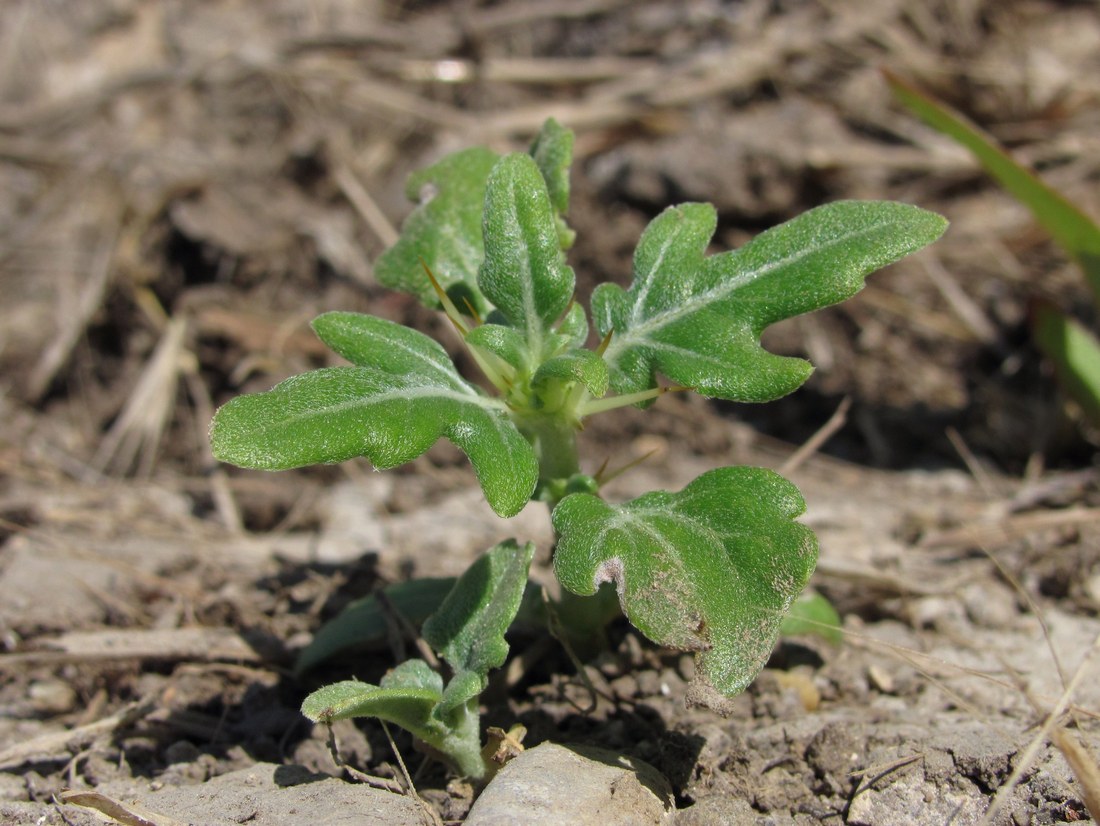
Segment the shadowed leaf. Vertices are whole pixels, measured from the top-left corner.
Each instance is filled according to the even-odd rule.
[[[721,468],[702,475],[678,493],[652,492],[618,506],[587,494],[568,495],[553,512],[553,524],[561,536],[555,554],[555,570],[563,586],[580,595],[594,594],[602,582],[614,581],[625,614],[635,626],[658,644],[699,652],[697,678],[728,696],[743,690],[763,666],[776,641],[785,610],[804,587],[816,564],[817,542],[811,530],[791,520],[804,511],[804,502],[794,485],[765,468]]]

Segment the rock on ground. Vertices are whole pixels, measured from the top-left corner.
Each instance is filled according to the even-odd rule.
[[[526,826],[556,826],[565,822],[581,826],[656,826],[670,822],[673,809],[672,791],[666,778],[646,763],[598,748],[545,743],[525,752],[505,766],[477,800],[465,821],[468,826],[512,826],[520,816]]]

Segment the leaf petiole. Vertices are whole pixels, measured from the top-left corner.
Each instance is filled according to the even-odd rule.
[[[469,332],[457,307],[445,291],[425,261],[421,257],[420,262],[448,318],[464,338]]]
[[[642,391],[599,399],[593,399],[583,403],[579,406],[578,413],[581,418],[586,416],[648,401],[661,396],[669,392],[681,392],[690,390],[694,388],[683,386],[662,386]]]

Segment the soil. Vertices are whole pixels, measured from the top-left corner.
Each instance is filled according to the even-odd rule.
[[[329,360],[306,325],[329,309],[361,310],[419,326],[455,349],[446,321],[377,285],[370,268],[409,209],[402,187],[408,172],[464,145],[522,148],[548,115],[577,130],[571,260],[584,296],[601,280],[627,281],[633,245],[646,222],[671,202],[711,200],[720,213],[715,249],[729,248],[809,207],[840,198],[891,198],[938,210],[953,222],[941,243],[882,272],[845,305],[775,326],[764,339],[773,351],[810,356],[818,369],[803,391],[756,408],[667,395],[649,412],[593,420],[583,437],[594,467],[652,455],[608,490],[615,499],[683,485],[708,468],[737,463],[779,467],[848,400],[844,424],[792,471],[823,549],[813,584],[844,617],[844,643],[787,639],[726,718],[684,702],[692,657],[654,648],[623,622],[584,664],[596,706],[567,655],[544,634],[516,634],[512,659],[484,696],[485,725],[526,725],[528,747],[547,741],[608,750],[656,768],[672,789],[666,823],[1055,823],[1088,821],[1100,735],[1100,505],[1095,434],[1066,401],[1026,333],[1029,302],[1041,295],[1096,323],[1082,277],[1020,206],[988,182],[968,155],[897,108],[878,70],[885,65],[940,95],[996,136],[1086,210],[1100,216],[1100,21],[1093,3],[971,0],[840,2],[753,0],[498,2],[68,0],[0,5],[0,508],[0,821],[47,824],[106,822],[62,791],[96,792],[112,802],[153,790],[198,794],[245,783],[248,795],[151,808],[145,820],[116,810],[116,822],[246,822],[302,777],[339,776],[326,736],[297,712],[305,693],[334,678],[376,679],[402,657],[407,640],[337,658],[301,677],[290,666],[316,629],[351,601],[393,581],[458,574],[483,549],[509,535],[537,539],[544,564],[551,546],[548,519],[535,503],[506,524],[492,516],[459,452],[444,443],[399,470],[377,475],[363,462],[271,475],[220,467],[209,454],[205,429],[217,404]],[[422,800],[399,817],[462,822],[475,796],[399,732],[367,721],[335,727],[343,761],[402,790],[401,755]],[[319,785],[271,822],[337,822],[348,796]]]

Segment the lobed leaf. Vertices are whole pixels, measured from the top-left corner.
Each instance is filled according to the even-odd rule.
[[[807,379],[813,367],[802,359],[777,356],[764,350],[759,341],[763,329],[777,321],[840,302],[861,290],[865,275],[934,241],[946,228],[944,218],[910,205],[888,202],[838,202],[813,209],[784,224],[764,232],[736,251],[703,257],[716,225],[715,210],[708,204],[687,204],[667,209],[647,226],[634,256],[634,280],[628,290],[609,284],[599,285],[592,297],[593,318],[601,335],[613,334],[605,355],[611,371],[611,387],[620,394],[655,388],[658,371],[677,384],[692,387],[704,395],[739,401],[768,401],[792,392]]]
[[[440,607],[423,625],[422,636],[452,667],[454,674],[445,691],[436,716],[444,717],[480,694],[488,684],[488,672],[502,665],[507,657],[508,645],[504,636],[519,610],[535,548],[533,542],[520,546],[512,539],[495,546],[475,561],[459,579]]]
[[[579,595],[595,594],[601,583],[614,581],[624,613],[637,628],[658,644],[697,652],[697,680],[728,696],[743,690],[764,665],[775,643],[786,610],[808,581],[816,563],[817,541],[811,530],[791,520],[803,513],[804,503],[795,486],[772,471],[750,467],[721,468],[704,474],[677,493],[653,492],[621,505],[610,504],[590,494],[567,495],[553,512],[553,524],[560,537],[553,562],[562,586]]]
[[[485,256],[478,277],[478,284],[482,292],[498,309],[510,325],[523,332],[533,359],[538,360],[551,325],[566,309],[572,298],[575,278],[572,269],[566,265],[558,242],[553,209],[544,179],[534,160],[526,154],[514,153],[503,158],[493,168],[487,184],[483,225]]]
[[[528,501],[538,477],[538,464],[531,447],[512,422],[502,401],[486,397],[460,377],[441,346],[423,334],[379,318],[341,312],[320,317],[316,326],[322,339],[360,366],[324,368],[287,379],[268,392],[234,398],[216,413],[211,430],[211,446],[217,459],[253,469],[277,470],[366,456],[378,469],[391,468],[416,458],[444,436],[468,455],[490,506],[501,516],[515,515]]]
[[[480,314],[485,315],[491,308],[477,286],[477,273],[484,257],[481,222],[487,178],[499,156],[486,148],[473,148],[446,156],[434,165],[416,172],[407,180],[406,195],[419,205],[404,222],[399,240],[376,260],[373,272],[384,286],[415,295],[426,307],[439,308],[438,298],[420,262],[427,265],[443,288],[450,293],[457,289],[468,298]]]

